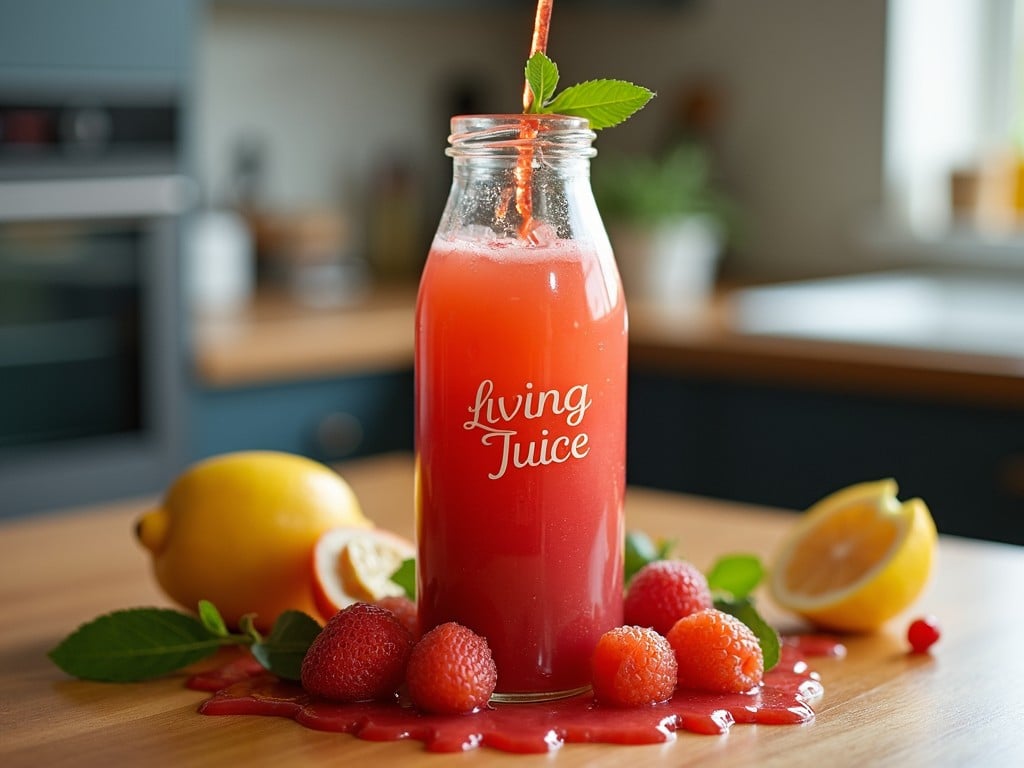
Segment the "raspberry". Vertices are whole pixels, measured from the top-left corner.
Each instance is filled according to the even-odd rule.
[[[673,695],[677,680],[677,663],[672,648],[666,639],[652,629],[634,626],[622,626],[606,632],[598,641],[591,662],[593,687],[596,699],[601,703],[625,707],[638,707],[665,701]]]
[[[912,653],[919,654],[927,653],[932,645],[940,639],[940,629],[934,617],[929,616],[914,620],[908,627],[907,638],[911,647]]]
[[[303,660],[301,668],[301,682],[306,691],[314,695],[341,702],[349,702],[385,699],[394,695],[402,683],[413,642],[411,634],[392,613],[382,608],[364,603],[355,603],[336,613],[312,643]]]
[[[760,685],[764,674],[763,656],[757,637],[743,622],[733,616],[714,609],[707,609],[680,619],[669,631],[667,638],[674,651],[678,665],[678,687],[726,693],[745,693]]]
[[[440,714],[460,714],[472,712],[486,706],[496,686],[497,672],[487,641],[466,627],[453,621],[439,625],[426,633],[415,646],[410,657],[407,673],[408,691],[414,705],[422,711]]]
[[[624,604],[624,624],[651,627],[664,636],[678,619],[714,605],[706,577],[694,566],[688,562],[676,560],[663,560],[649,563],[636,573],[629,585]]]
[[[390,611],[410,632],[414,639],[419,637],[418,624],[418,613],[416,604],[406,596],[387,596],[374,601],[374,605]]]

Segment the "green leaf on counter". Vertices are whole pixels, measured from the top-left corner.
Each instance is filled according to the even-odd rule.
[[[290,610],[282,613],[277,619],[269,635],[263,640],[252,645],[251,650],[253,655],[262,666],[279,677],[290,680],[300,680],[302,661],[309,647],[322,630],[320,624],[310,616],[299,611]]]
[[[726,592],[736,599],[744,598],[751,594],[762,580],[765,574],[764,568],[760,560],[756,555],[746,554],[725,555],[716,561],[707,575],[708,584],[713,592]]]
[[[245,613],[239,619],[239,627],[243,636],[242,643],[260,643],[263,639],[261,634],[255,626],[256,613]]]
[[[415,601],[416,599],[416,570],[414,558],[409,558],[404,560],[398,569],[391,575],[390,580],[402,588],[409,599]]]
[[[204,627],[213,635],[220,637],[227,637],[229,633],[225,623],[218,609],[209,600],[200,600],[198,604],[198,612],[200,620]]]
[[[150,679],[175,671],[210,656],[226,643],[225,639],[213,635],[197,618],[170,609],[148,608],[134,608],[112,612],[82,625],[49,653],[49,657],[66,673],[83,679],[114,682],[128,682]]]
[[[780,656],[780,642],[778,632],[766,622],[756,609],[749,597],[738,599],[715,599],[714,606],[719,610],[730,614],[741,620],[751,629],[758,639],[762,652],[764,664],[764,670],[768,671],[778,663]]]
[[[652,562],[668,558],[675,543],[673,540],[662,540],[656,545],[647,534],[641,531],[627,531],[624,543],[624,580],[627,584],[636,573],[646,565]]]

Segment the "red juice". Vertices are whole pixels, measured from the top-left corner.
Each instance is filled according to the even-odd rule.
[[[312,697],[297,684],[277,680],[250,658],[191,678],[188,686],[214,694],[198,710],[205,715],[258,715],[290,718],[306,728],[351,734],[358,738],[372,741],[418,739],[431,752],[464,752],[481,746],[512,753],[545,753],[570,743],[651,744],[673,741],[676,731],[713,735],[726,734],[734,724],[799,725],[814,721],[813,706],[825,692],[819,678],[804,659],[805,648],[828,656],[843,657],[844,649],[836,641],[825,638],[801,638],[783,645],[781,663],[765,675],[763,687],[749,694],[716,694],[680,689],[668,703],[634,708],[600,707],[589,694],[551,702],[526,704],[496,704],[477,714],[444,716],[420,714],[405,702],[339,704]]]

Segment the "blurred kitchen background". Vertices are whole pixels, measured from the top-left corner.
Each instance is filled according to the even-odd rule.
[[[254,448],[296,451],[328,462],[412,447],[412,310],[416,280],[451,179],[444,148],[450,114],[474,111],[518,111],[533,0],[0,0],[0,517],[159,492],[186,464],[218,452]],[[548,53],[560,66],[563,85],[594,77],[630,78],[659,92],[639,117],[598,137],[593,182],[626,284],[631,314],[629,478],[633,483],[799,509],[845,484],[892,475],[905,496],[924,496],[944,532],[1024,544],[1024,41],[1020,0],[558,0]]]

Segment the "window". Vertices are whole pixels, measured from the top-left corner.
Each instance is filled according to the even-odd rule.
[[[885,111],[885,203],[889,226],[919,239],[954,237],[969,230],[971,237],[1014,234],[1024,220],[1024,172],[1018,172],[1024,152],[1024,77],[1020,74],[1024,59],[1024,0],[889,0]],[[1020,241],[1014,243],[1020,257]]]

